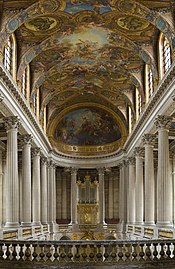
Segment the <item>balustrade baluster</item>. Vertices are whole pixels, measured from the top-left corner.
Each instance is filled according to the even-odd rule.
[[[139,244],[140,248],[139,253],[140,260],[144,260],[144,258],[145,254],[143,249],[144,245],[145,244],[141,243]]]
[[[22,260],[24,256],[24,245],[20,243],[19,246],[20,250],[19,251],[19,260]]]
[[[153,243],[154,248],[153,255],[153,260],[158,260],[158,256],[157,258],[158,255],[158,251],[157,249],[158,247],[158,243]]]
[[[80,261],[80,245],[76,245],[75,248],[76,246],[76,252],[74,256],[74,260],[76,261]]]
[[[117,253],[116,243],[115,245],[113,242],[112,246],[111,244],[112,250],[110,255],[112,259],[112,261],[116,261]]]
[[[82,258],[83,261],[87,261],[87,256],[88,258],[87,251],[87,247],[88,246],[85,245],[81,246],[81,247],[83,251],[82,252],[82,256],[81,254]]]
[[[95,259],[94,260],[95,256],[95,249],[94,245],[90,245],[90,249],[89,258],[90,261],[94,261]]]
[[[160,244],[161,248],[160,253],[159,253],[161,257],[159,258],[161,259],[165,259],[165,253],[164,246],[165,248],[165,243],[161,242]]]
[[[11,255],[10,249],[9,249],[11,244],[10,243],[6,243],[6,250],[5,254],[6,256],[6,260],[10,259],[10,255]]]
[[[97,245],[97,252],[96,256],[98,261],[102,261],[103,259],[102,250],[101,249],[101,245]]]
[[[151,243],[147,243],[146,246],[145,253],[147,258],[145,259],[149,260],[152,260],[152,253],[150,249],[151,247]]]
[[[166,254],[168,259],[171,259],[171,252],[170,247],[171,243],[168,242],[167,244],[166,242],[167,248]]]
[[[63,245],[61,245],[59,251],[59,257],[60,257],[59,261],[64,262],[62,261],[66,261],[66,257],[65,246]]]
[[[0,243],[0,260],[4,259],[3,255],[4,257],[4,250],[3,252],[4,244],[2,243]]]
[[[33,254],[32,252],[33,260],[33,261],[37,261],[38,254],[37,251],[37,245],[32,246],[34,247]]]
[[[125,254],[126,260],[133,260],[131,259],[133,258],[130,259],[131,255],[131,244],[125,244]]]
[[[44,246],[42,243],[40,246],[40,251],[39,255],[41,263],[42,262],[44,262],[45,253],[44,252]]]
[[[105,245],[104,248],[105,248],[104,257],[105,258],[104,261],[109,261],[110,253],[109,255],[109,250],[111,246],[109,245]]]
[[[46,253],[47,261],[51,262],[52,255],[51,250],[51,246],[50,245],[46,247]]]
[[[29,261],[30,260],[32,259],[30,246],[30,242],[29,244],[26,244],[25,256],[25,260]]]
[[[119,261],[123,261],[123,255],[124,257],[123,250],[123,244],[119,244],[118,247],[118,253]]]
[[[73,256],[72,249],[73,246],[72,245],[68,245],[68,251],[67,255],[69,263],[71,261],[72,261]]]
[[[56,244],[54,245],[55,251],[53,257],[54,257],[54,261],[57,261],[59,256],[58,251],[58,246]]]
[[[16,260],[17,255],[16,246],[17,248],[17,243],[14,243],[12,246],[12,261],[13,259]]]
[[[137,260],[138,256],[137,253],[138,245],[137,244],[133,244],[132,246],[133,250],[132,255],[133,259],[131,260]]]

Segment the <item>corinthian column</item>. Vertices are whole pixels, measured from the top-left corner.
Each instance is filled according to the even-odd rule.
[[[135,206],[136,212],[135,219],[135,223],[139,224],[143,224],[143,214],[144,210],[143,195],[143,148],[139,147],[136,147],[134,151],[136,160],[136,175],[135,192]]]
[[[127,190],[128,195],[127,206],[127,222],[130,224],[134,224],[135,220],[135,158],[131,157],[129,157],[127,161],[128,162],[129,170],[128,187],[128,192]]]
[[[145,150],[145,225],[151,225],[155,224],[154,215],[155,196],[154,194],[155,190],[154,181],[154,165],[153,150],[153,146],[155,142],[155,135],[151,134],[145,134],[142,139],[144,144]]]
[[[7,131],[7,179],[6,177],[7,183],[7,193],[8,197],[6,200],[6,222],[5,227],[18,227],[19,225],[19,194],[18,163],[18,156],[17,139],[17,135],[19,124],[19,120],[17,116],[11,116],[9,117],[4,119],[5,127]]]
[[[48,222],[51,226],[54,222],[54,205],[53,207],[54,203],[54,173],[53,175],[54,164],[52,160],[50,160],[48,164]]]
[[[42,157],[41,160],[41,220],[42,224],[47,224],[47,197],[48,199],[47,194],[47,159],[46,157]]]
[[[169,175],[169,143],[168,136],[170,125],[171,125],[172,117],[163,115],[159,115],[155,120],[155,124],[158,130],[158,165],[157,186],[157,225],[164,226],[173,224],[172,223],[172,189],[171,178]]]
[[[77,224],[77,181],[76,183],[77,179],[77,170],[76,168],[72,168],[71,171],[71,225],[73,226]]]
[[[32,136],[29,134],[27,134],[22,136],[21,135],[22,153],[22,220],[21,225],[24,226],[30,226],[31,224],[31,148]]]
[[[105,201],[104,186],[104,172],[105,172],[104,168],[100,168],[98,171],[99,179],[99,224],[104,225],[105,223]]]
[[[41,207],[41,203],[40,198],[41,200],[40,193],[41,188],[40,183],[40,148],[35,148],[32,150],[33,160],[33,190],[32,188],[33,194],[33,225],[40,225],[41,223],[41,210],[40,205]]]
[[[126,161],[123,161],[119,166],[120,170],[120,174],[119,189],[119,217],[120,223],[126,223],[126,215],[127,205],[127,201],[126,184],[126,168],[127,166]]]

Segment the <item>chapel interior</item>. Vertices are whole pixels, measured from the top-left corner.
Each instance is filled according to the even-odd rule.
[[[128,268],[175,268],[175,167],[175,0],[17,0],[0,0],[0,268],[50,269],[63,268],[121,269]]]

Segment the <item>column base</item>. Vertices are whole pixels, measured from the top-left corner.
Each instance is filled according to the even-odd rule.
[[[19,222],[6,222],[4,228],[19,228],[20,226]]]
[[[41,222],[39,221],[34,221],[33,223],[32,221],[32,226],[41,226]]]
[[[21,222],[21,225],[19,226],[24,227],[32,226],[32,223],[30,222]]]
[[[72,223],[72,222],[68,224],[68,227],[71,227],[72,231],[79,231],[79,224],[77,223]]]
[[[155,222],[153,221],[148,221],[144,223],[144,226],[155,226]]]
[[[173,223],[168,221],[157,221],[156,226],[161,227],[173,227]]]

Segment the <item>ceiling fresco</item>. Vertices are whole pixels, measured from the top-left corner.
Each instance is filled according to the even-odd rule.
[[[79,151],[78,147],[83,147],[83,153],[92,154],[96,149],[100,155],[118,150],[128,135],[128,107],[131,108],[133,119],[135,115],[135,109],[133,101],[135,87],[138,88],[144,102],[145,98],[144,81],[144,71],[145,63],[150,65],[155,79],[158,79],[158,68],[156,50],[160,31],[164,33],[171,45],[173,51],[175,47],[175,36],[171,14],[172,7],[169,0],[156,1],[152,0],[69,0],[32,1],[24,0],[20,1],[6,0],[3,4],[3,12],[1,20],[1,31],[0,36],[1,40],[0,49],[3,50],[3,45],[11,33],[15,33],[18,49],[18,62],[17,79],[20,80],[26,67],[30,64],[31,80],[31,92],[30,101],[34,103],[34,97],[38,88],[40,92],[40,117],[47,106],[47,134],[58,150],[73,154]],[[106,145],[115,143],[114,147],[103,150]],[[83,129],[84,120],[89,121],[85,124],[88,129]],[[92,109],[92,103],[96,104]],[[65,111],[65,115],[59,114]]]

